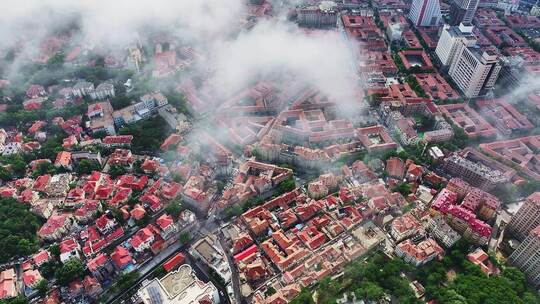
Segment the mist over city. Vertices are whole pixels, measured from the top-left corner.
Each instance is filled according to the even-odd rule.
[[[540,67],[540,5],[530,0],[151,0],[129,1],[3,0],[0,9],[0,304],[110,303],[161,304],[177,303],[276,304],[439,303],[443,304],[540,303]]]

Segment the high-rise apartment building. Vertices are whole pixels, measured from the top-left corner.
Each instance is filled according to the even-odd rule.
[[[538,0],[519,0],[519,8],[520,10],[525,12],[529,12],[533,13],[535,9],[537,9],[540,5],[540,1]]]
[[[438,26],[442,18],[439,0],[413,0],[411,8],[408,17],[413,23],[416,26]]]
[[[540,192],[536,192],[527,197],[524,203],[512,218],[507,228],[510,233],[519,240],[521,241],[527,237],[532,230],[540,225]]]
[[[530,232],[526,238],[510,256],[508,260],[510,264],[514,265],[523,271],[528,280],[536,286],[540,285],[540,225]]]
[[[310,5],[301,7],[297,9],[297,21],[300,26],[309,27],[334,27],[337,25],[338,13],[338,9],[336,3],[331,1],[322,1],[318,6]]]
[[[450,25],[458,25],[461,23],[467,24],[471,24],[477,9],[480,0],[454,0],[451,5],[450,12]]]
[[[435,51],[438,58],[443,66],[449,66],[452,62],[455,57],[456,57],[456,53],[460,52],[462,47],[471,47],[475,45],[477,40],[475,35],[472,32],[473,26],[461,24],[458,26],[454,26],[444,25],[444,26]]]
[[[459,48],[455,58],[450,65],[449,75],[465,96],[472,98],[477,97],[493,87],[498,77],[501,67],[499,60],[499,56],[496,50],[488,49],[483,50],[476,47],[468,47],[464,46]]]

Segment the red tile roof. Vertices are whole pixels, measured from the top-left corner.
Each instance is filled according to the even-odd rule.
[[[146,172],[153,172],[157,170],[160,165],[158,161],[155,160],[145,159],[143,163],[141,165],[141,169]]]
[[[73,238],[69,238],[64,240],[59,244],[61,254],[70,252],[80,247],[78,243]]]
[[[163,230],[164,230],[174,223],[173,219],[170,215],[166,214],[162,214],[157,220],[156,218],[156,224]]]
[[[25,286],[31,286],[36,283],[42,279],[42,277],[39,271],[37,270],[28,270],[23,273],[22,278],[23,282]]]
[[[100,254],[98,254],[95,258],[91,259],[87,262],[87,266],[90,271],[93,272],[97,270],[101,267],[105,265],[107,263],[108,259],[107,255],[106,255],[102,253]]]
[[[177,134],[172,134],[167,138],[166,138],[160,147],[161,150],[164,151],[168,150],[170,146],[175,145],[176,145],[182,140],[182,136],[181,136]]]
[[[48,251],[44,250],[42,250],[33,256],[34,265],[35,263],[38,267],[41,265],[46,262],[50,259],[50,255]]]
[[[113,262],[118,268],[122,269],[126,267],[127,265],[132,263],[133,261],[129,252],[127,249],[121,246],[117,246],[114,251],[111,255],[111,258]]]
[[[175,268],[175,267],[184,263],[185,257],[180,251],[179,253],[174,256],[163,264],[163,268],[168,272]]]
[[[152,231],[147,227],[141,229],[133,236],[131,240],[131,244],[133,248],[138,248],[143,244],[149,241],[153,236],[154,235]]]
[[[67,167],[70,165],[71,161],[71,153],[66,151],[61,151],[63,152],[58,153],[55,161],[55,166],[58,166]]]
[[[140,205],[138,204],[134,206],[134,207],[130,212],[131,216],[136,220],[140,220],[141,219],[146,215],[146,210]]]
[[[51,178],[51,175],[47,174],[46,175],[42,175],[37,178],[33,186],[33,189],[37,191],[44,192]]]
[[[68,215],[66,214],[61,214],[59,215],[54,215],[49,218],[45,224],[41,227],[39,231],[38,230],[39,235],[45,236],[53,234],[58,229],[64,227],[68,219]]]
[[[106,145],[114,145],[127,144],[127,145],[131,144],[133,137],[132,135],[120,135],[116,136],[105,136],[107,137],[103,138],[102,143]]]

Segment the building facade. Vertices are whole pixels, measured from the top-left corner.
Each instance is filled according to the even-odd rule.
[[[480,0],[454,0],[450,8],[450,21],[449,21],[451,25],[458,25],[461,23],[467,24],[471,24],[477,9]]]
[[[408,17],[413,23],[416,26],[435,26],[439,25],[442,17],[441,12],[440,5],[438,0],[413,0],[411,8]]]
[[[137,295],[144,304],[159,303],[167,304],[178,303],[204,303],[215,304],[220,303],[218,291],[216,287],[211,282],[205,283],[198,279],[195,273],[189,265],[183,264],[175,271],[169,273],[161,279],[155,278],[150,281],[146,281],[142,288],[138,291]]]
[[[530,233],[534,229],[540,225],[540,192],[536,192],[527,197],[524,203],[512,218],[508,226],[508,231],[516,238],[521,241],[525,239]]]
[[[498,77],[501,67],[498,54],[492,50],[481,50],[475,47],[461,47],[455,58],[450,66],[449,75],[466,97],[472,98],[477,97],[493,87]]]
[[[540,226],[538,226],[529,233],[529,234],[516,250],[512,253],[508,259],[509,263],[517,267],[522,271],[523,271],[528,280],[536,286],[540,285]]]
[[[297,21],[300,26],[309,27],[321,28],[322,27],[334,27],[337,25],[338,13],[337,7],[335,3],[331,1],[322,1],[320,5],[316,6],[307,6],[301,7],[297,9]]]
[[[438,58],[443,66],[449,66],[452,62],[462,47],[470,47],[474,46],[476,42],[476,38],[472,32],[473,30],[473,26],[464,25],[463,23],[458,26],[454,26],[444,25],[444,26],[435,51]]]

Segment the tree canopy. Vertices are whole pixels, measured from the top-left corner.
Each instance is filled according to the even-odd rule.
[[[419,303],[409,285],[408,279],[401,274],[414,272],[413,267],[396,258],[392,260],[389,259],[381,253],[377,253],[366,260],[357,260],[348,265],[345,269],[344,274],[340,279],[332,280],[329,278],[322,279],[315,289],[317,296],[317,303],[335,303],[338,298],[342,298],[346,294],[355,294],[358,300],[363,299],[376,301],[388,295],[395,297],[398,303]],[[291,303],[295,304],[314,303],[309,291],[304,289]]]
[[[36,252],[39,247],[36,232],[41,224],[39,218],[28,210],[28,206],[20,203],[12,198],[1,198],[0,203],[0,263],[6,262],[12,258],[18,256],[25,256]]]
[[[149,119],[138,122],[127,126],[121,129],[119,133],[122,135],[133,135],[132,150],[134,153],[149,152],[154,152],[158,151],[163,141],[170,134],[170,128],[166,121],[158,115]]]
[[[479,267],[468,261],[465,253],[469,250],[468,246],[464,241],[460,241],[441,261],[435,261],[419,269],[417,279],[424,285],[427,298],[434,299],[437,303],[446,304],[455,304],[460,303],[472,304],[489,303],[496,304],[503,303],[528,304],[540,303],[538,299],[533,292],[527,290],[525,277],[519,269],[512,267],[505,267],[500,275],[487,276],[481,271]],[[455,277],[450,280],[448,274],[451,270],[456,273]]]
[[[81,260],[77,258],[72,258],[69,260],[60,267],[55,270],[55,276],[58,281],[58,283],[65,286],[71,282],[75,279],[82,276],[84,273],[84,269]]]

